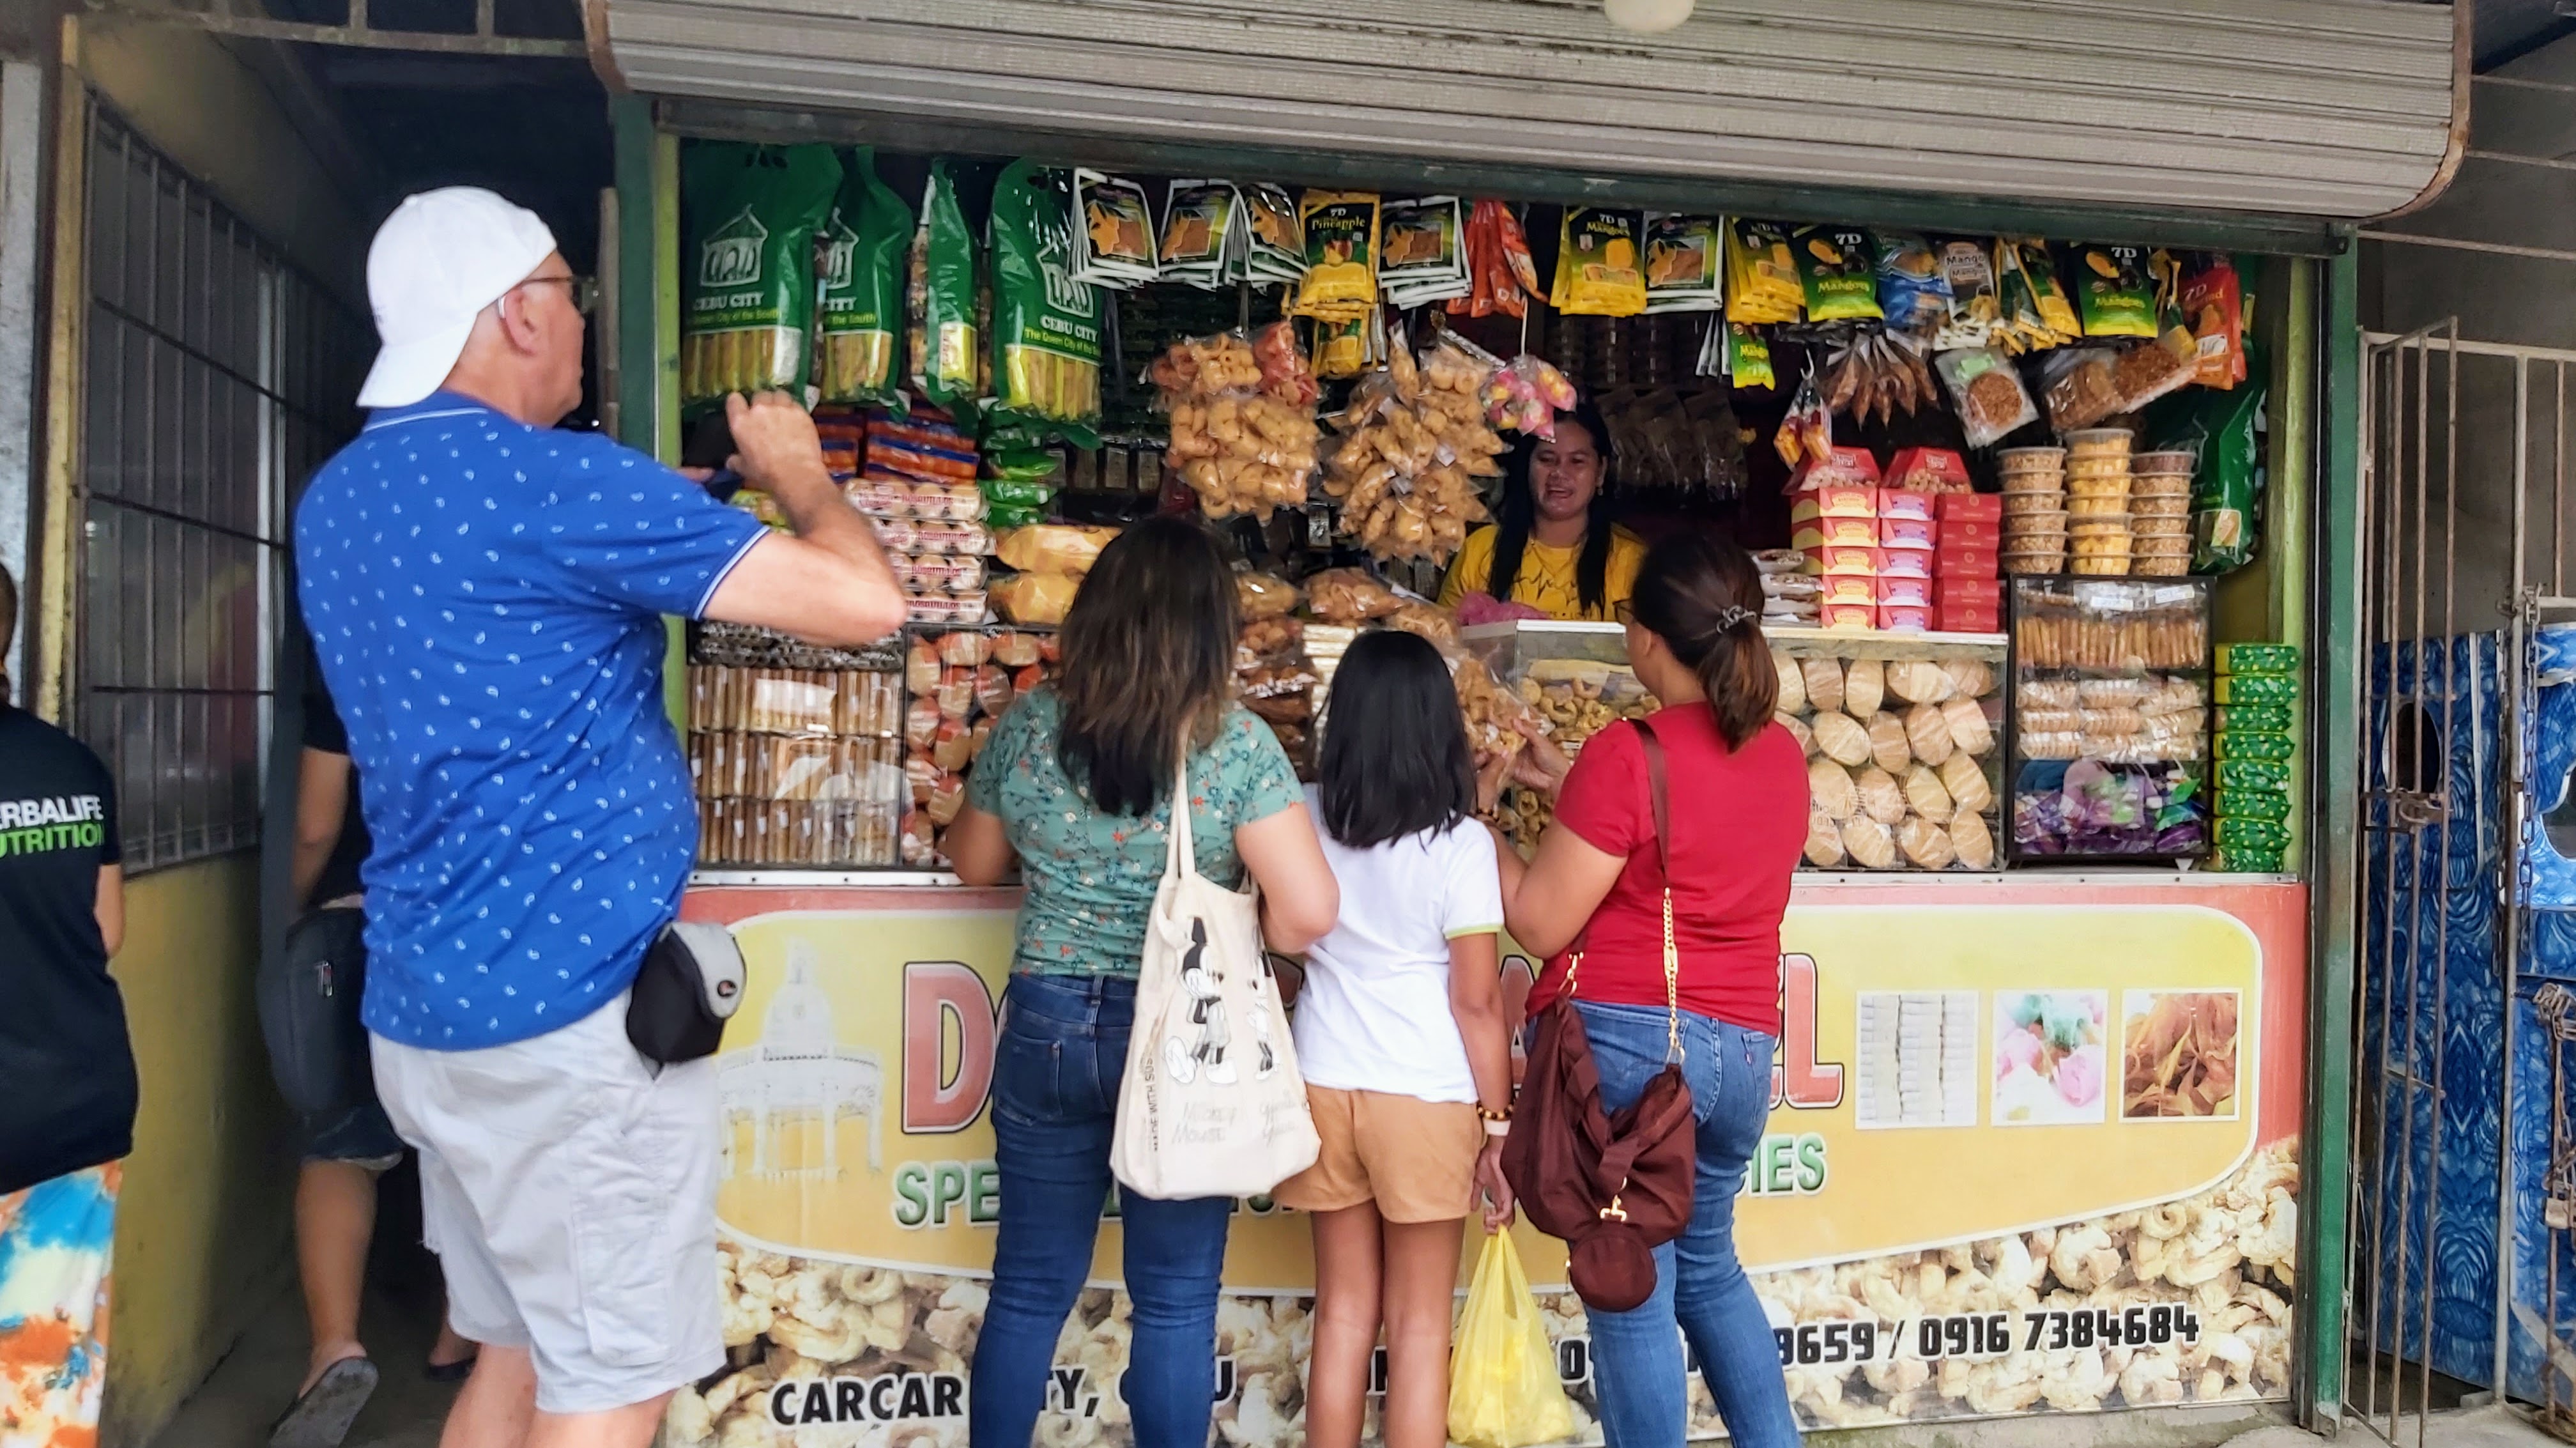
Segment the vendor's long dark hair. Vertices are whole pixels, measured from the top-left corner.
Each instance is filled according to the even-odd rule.
[[[1062,668],[1053,686],[1063,706],[1057,757],[1067,777],[1104,813],[1137,816],[1150,814],[1170,787],[1183,737],[1202,744],[1211,737],[1231,679],[1237,610],[1233,578],[1214,539],[1193,520],[1161,516],[1130,527],[1102,551],[1067,616],[1061,636]]]
[[[1434,645],[1411,633],[1389,630],[1362,635],[1348,650],[1336,672],[1323,731],[1319,776],[1319,801],[1324,828],[1342,845],[1359,850],[1422,832],[1443,831],[1470,818],[1475,807],[1475,769],[1464,716],[1448,669]]]
[[[1589,399],[1557,417],[1557,425],[1576,424],[1589,434],[1602,460],[1602,480],[1589,508],[1586,533],[1576,570],[1578,600],[1586,616],[1606,617],[1606,577],[1613,533],[1611,486],[1615,461],[1606,424]],[[1536,500],[1530,475],[1532,458],[1540,440],[1527,434],[1513,447],[1505,462],[1505,484],[1499,504],[1491,565],[1483,590],[1498,600],[1508,602],[1536,521]]]
[[[1729,750],[1742,749],[1770,723],[1777,705],[1779,682],[1760,623],[1763,595],[1758,568],[1743,547],[1710,532],[1675,533],[1653,544],[1643,561],[1630,603],[1635,622],[1661,638],[1680,662],[1697,674]]]

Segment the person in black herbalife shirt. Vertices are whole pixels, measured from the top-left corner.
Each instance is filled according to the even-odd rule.
[[[11,1441],[83,1442],[95,1429],[104,1369],[105,1306],[119,1160],[130,1152],[138,1089],[121,996],[106,967],[123,934],[122,878],[111,776],[94,752],[13,704],[6,675],[0,675],[0,994],[9,1004],[0,1014],[0,1401],[34,1413],[5,1420]],[[16,585],[0,569],[0,662],[16,629]]]

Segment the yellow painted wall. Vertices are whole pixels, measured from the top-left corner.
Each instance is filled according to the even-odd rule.
[[[119,1206],[108,1382],[101,1439],[106,1448],[133,1448],[148,1441],[237,1339],[253,1313],[286,1285],[291,1271],[291,1202],[295,1162],[290,1120],[270,1081],[251,986],[257,943],[257,855],[243,853],[152,873],[130,882],[126,943],[111,968],[123,992],[140,1075],[141,1107]]]

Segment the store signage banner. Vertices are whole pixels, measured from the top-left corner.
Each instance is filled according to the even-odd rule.
[[[1784,932],[1783,1031],[1770,1127],[1738,1205],[1738,1245],[1768,1309],[1802,1421],[1810,1428],[2286,1395],[2296,1209],[2304,891],[2288,885],[2109,885],[1997,882],[1802,884]],[[807,1442],[829,1424],[852,1442],[965,1441],[966,1366],[982,1314],[999,1196],[987,1113],[994,1021],[1010,958],[1013,895],[1006,892],[723,888],[693,892],[685,913],[733,926],[751,970],[717,1064],[727,1133],[719,1203],[729,1371],[674,1404],[673,1443]],[[1211,1387],[1225,1441],[1246,1448],[1295,1439],[1313,1278],[1307,1222],[1258,1199],[1236,1209]],[[1051,1447],[1128,1440],[1117,1384],[1127,1336],[1116,1218],[1103,1223],[1090,1290],[1067,1327],[1040,1437]],[[1583,1311],[1564,1284],[1562,1245],[1517,1227],[1588,1442],[1598,1442]],[[1693,1381],[1693,1434],[1716,1433],[1714,1406]],[[1507,992],[1526,993],[1528,961],[1507,958]]]

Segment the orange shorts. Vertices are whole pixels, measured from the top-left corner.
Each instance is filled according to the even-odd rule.
[[[1383,1219],[1403,1224],[1465,1218],[1473,1207],[1475,1162],[1487,1136],[1475,1107],[1462,1103],[1433,1103],[1409,1096],[1308,1086],[1310,1109],[1322,1145],[1315,1164],[1282,1184],[1271,1194],[1279,1204],[1309,1212],[1338,1211],[1373,1201]]]

